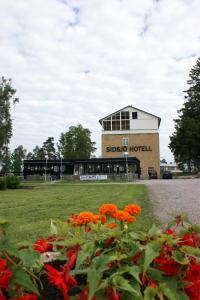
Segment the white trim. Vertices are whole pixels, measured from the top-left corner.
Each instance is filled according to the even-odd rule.
[[[120,130],[106,131],[102,130],[102,134],[109,135],[114,135],[114,134],[118,135],[121,134],[119,135],[126,134],[133,134],[148,133],[158,133],[158,129],[141,129],[136,130],[130,130],[122,131],[124,130],[118,131]]]

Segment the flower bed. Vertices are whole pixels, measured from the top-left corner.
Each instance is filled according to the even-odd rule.
[[[137,214],[141,213],[141,208],[135,204],[127,205],[123,210],[119,210],[116,205],[107,203],[101,206],[97,215],[90,212],[82,212],[78,215],[73,215],[65,222],[51,220],[51,235],[47,238],[41,238],[32,245],[16,246],[6,234],[7,221],[0,221],[0,300],[35,300],[40,299],[47,300],[120,300],[143,299],[148,300],[153,299],[174,300],[181,299],[200,300],[200,226],[192,224],[183,216],[177,216],[164,230],[153,225],[151,230],[134,232],[134,222],[136,222]]]

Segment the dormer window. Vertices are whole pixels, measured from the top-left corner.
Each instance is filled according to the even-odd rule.
[[[138,119],[138,113],[136,112],[132,112],[132,119]]]
[[[124,111],[116,113],[109,117],[103,120],[103,129],[106,131],[114,131],[125,130],[129,130],[130,128],[130,115],[129,111]]]

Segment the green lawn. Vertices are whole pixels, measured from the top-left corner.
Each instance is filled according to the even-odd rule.
[[[123,208],[126,204],[133,203],[139,204],[142,208],[142,212],[134,226],[138,229],[151,226],[152,222],[155,221],[152,211],[152,206],[148,198],[146,188],[144,185],[136,185],[104,184],[49,184],[45,185],[40,183],[31,183],[32,189],[29,189],[26,183],[27,189],[10,190],[0,191],[0,217],[7,219],[11,222],[10,231],[16,241],[33,240],[39,236],[48,235],[49,233],[50,218],[64,220],[71,215],[72,212],[77,213],[84,210],[89,210],[93,212],[97,212],[97,208],[103,203],[113,203],[117,204],[119,208]]]

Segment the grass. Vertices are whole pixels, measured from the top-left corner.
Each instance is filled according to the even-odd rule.
[[[47,236],[49,233],[50,218],[55,219],[65,220],[70,216],[72,212],[77,213],[84,210],[89,210],[96,213],[98,208],[102,203],[113,203],[117,204],[119,208],[123,208],[127,204],[136,203],[142,206],[142,213],[138,218],[134,226],[138,229],[150,227],[153,221],[156,221],[153,215],[152,206],[148,198],[145,185],[111,184],[53,184],[30,183],[32,184],[25,184],[24,189],[0,191],[0,217],[6,219],[11,222],[10,232],[16,241],[32,241],[40,236]]]

